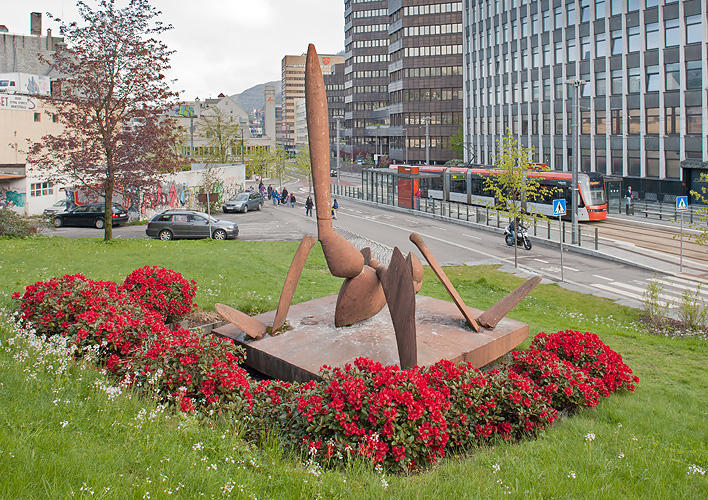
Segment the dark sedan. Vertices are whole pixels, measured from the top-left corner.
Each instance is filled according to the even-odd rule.
[[[221,240],[237,238],[239,231],[238,226],[232,222],[216,219],[202,212],[179,210],[181,211],[167,211],[153,217],[149,222],[146,229],[147,237],[158,238],[162,240],[211,238]]]
[[[222,209],[224,213],[235,212],[241,212],[245,213],[251,210],[260,210],[264,202],[263,196],[258,191],[247,191],[238,194],[233,198],[224,203]]]
[[[94,203],[79,206],[67,211],[54,214],[52,218],[54,226],[58,228],[64,226],[77,226],[94,227],[98,229],[103,229],[105,225],[105,208],[103,203]],[[126,209],[119,205],[113,204],[112,225],[117,225],[123,223],[128,222],[128,213]]]

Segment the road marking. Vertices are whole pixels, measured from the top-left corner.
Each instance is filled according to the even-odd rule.
[[[547,264],[549,264],[549,262],[541,259],[535,258],[533,259],[535,260],[542,263]]]
[[[465,234],[465,236],[466,236],[473,239],[480,240],[481,240],[481,237],[476,236],[468,234]]]
[[[654,278],[649,280],[651,282],[657,282],[670,287],[689,291],[694,293],[698,291],[698,287],[696,286],[691,287],[680,284],[673,283],[673,282],[661,279]],[[701,290],[700,295],[708,298],[708,290]]]
[[[600,275],[597,275],[593,274],[592,276],[597,278],[609,281],[614,281],[614,279],[605,277]]]
[[[565,265],[564,264],[564,269],[566,269],[575,272],[579,272],[579,270],[575,268]]]

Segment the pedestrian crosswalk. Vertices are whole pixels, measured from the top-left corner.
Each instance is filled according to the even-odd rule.
[[[690,294],[693,299],[708,304],[708,285],[694,281],[674,276],[663,276],[628,282],[622,281],[606,281],[602,283],[591,283],[591,287],[622,298],[631,299],[643,303],[647,289],[652,282],[657,284],[658,299],[669,308],[676,308],[682,303],[684,293]]]

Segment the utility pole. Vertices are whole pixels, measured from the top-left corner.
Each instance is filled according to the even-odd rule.
[[[407,128],[404,128],[405,139],[404,140],[404,162],[407,166],[408,163],[407,158]]]
[[[244,139],[243,128],[241,128],[241,160],[242,164],[245,164],[244,153]]]
[[[340,118],[336,117],[336,158],[337,180],[338,187],[340,183]]]
[[[578,79],[565,82],[573,86],[573,102],[572,107],[573,134],[572,138],[573,142],[572,157],[572,239],[571,237],[572,244],[577,244],[578,220],[578,173],[580,166],[580,159],[579,155],[580,151],[579,142],[579,99],[581,87],[588,82]]]
[[[426,140],[425,145],[426,161],[426,165],[430,165],[429,146],[430,141],[429,134],[429,126],[431,118],[432,117],[424,117],[421,119],[425,122],[426,132]]]

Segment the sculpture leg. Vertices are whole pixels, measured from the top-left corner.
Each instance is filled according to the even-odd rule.
[[[306,109],[313,184],[315,194],[318,235],[330,271],[335,277],[354,278],[360,274],[364,265],[364,257],[350,242],[334,231],[330,212],[331,200],[329,169],[329,127],[326,94],[319,58],[314,46],[309,44],[306,62],[305,81]]]
[[[376,272],[373,268],[365,265],[361,273],[354,278],[346,279],[341,287],[337,301],[335,312],[335,326],[339,327],[351,325],[370,318],[377,314],[386,304],[386,298]]]
[[[472,329],[477,332],[481,331],[479,325],[470,313],[460,295],[452,284],[442,268],[421,238],[417,233],[410,234],[410,240],[416,245],[435,273]]]
[[[303,238],[297,250],[287,274],[278,305],[273,325],[272,331],[276,331],[282,327],[284,323],[296,289],[300,276],[310,252],[316,241],[314,237],[308,235]]]
[[[407,369],[417,365],[417,355],[415,309],[415,294],[413,277],[410,265],[396,246],[393,253],[389,267],[379,266],[377,270],[377,274],[382,284],[395,332],[401,369]]]
[[[542,281],[541,276],[535,276],[526,281],[521,285],[508,294],[489,309],[480,315],[477,319],[480,324],[488,328],[493,328],[524,298]]]
[[[217,303],[215,307],[216,312],[222,316],[227,321],[235,325],[248,336],[255,339],[259,339],[263,337],[267,330],[266,325],[254,318],[242,312],[223,304]]]

